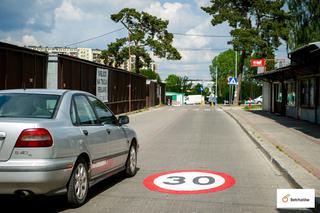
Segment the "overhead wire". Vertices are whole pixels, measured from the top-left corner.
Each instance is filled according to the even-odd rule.
[[[98,38],[104,37],[104,36],[118,32],[126,28],[123,27],[118,29],[117,29],[110,32],[105,33],[101,35],[93,37],[80,41],[76,42],[66,45],[64,46],[67,47],[72,46],[83,43],[93,40],[97,39]]]
[[[73,46],[79,44],[83,43],[100,38],[117,32],[121,31],[125,29],[124,27],[117,29],[110,32],[104,33],[104,34],[93,37],[83,40],[69,44],[65,45],[65,47]],[[179,33],[172,33],[172,34],[180,36],[200,37],[214,37],[221,38],[232,37],[229,35],[216,35],[198,34]],[[184,52],[182,51],[220,51],[230,49],[228,48],[184,48],[186,49],[182,48],[177,50]],[[284,51],[279,51],[279,50],[276,52],[286,52]]]

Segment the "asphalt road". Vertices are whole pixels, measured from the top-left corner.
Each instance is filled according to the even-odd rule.
[[[281,212],[276,209],[276,188],[290,188],[289,184],[264,156],[249,138],[231,118],[223,111],[215,108],[195,106],[187,106],[185,107],[163,107],[136,114],[130,115],[130,124],[137,132],[140,143],[140,149],[138,155],[138,163],[139,171],[135,177],[126,179],[120,174],[107,179],[91,188],[89,195],[89,201],[83,206],[77,209],[69,209],[62,197],[19,199],[11,197],[0,197],[0,204],[3,210],[5,206],[18,207],[28,210],[47,212],[63,211],[68,212],[211,212]],[[180,195],[162,193],[151,191],[144,186],[143,182],[146,177],[155,173],[173,170],[192,170],[197,169],[211,170],[226,173],[232,176],[237,181],[231,188],[218,192],[202,194]]]

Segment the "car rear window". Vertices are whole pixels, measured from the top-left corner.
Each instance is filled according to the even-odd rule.
[[[10,94],[6,93],[7,94],[0,94],[0,117],[4,117],[27,118],[52,118],[55,112],[60,97],[59,95],[39,94],[26,94],[14,93]]]

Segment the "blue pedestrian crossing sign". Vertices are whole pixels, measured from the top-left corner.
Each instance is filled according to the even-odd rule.
[[[238,79],[235,77],[229,76],[228,79],[228,84],[231,85],[238,85]]]

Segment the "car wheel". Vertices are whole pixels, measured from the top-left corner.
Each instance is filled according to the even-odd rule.
[[[84,160],[80,158],[77,162],[72,173],[67,189],[67,193],[68,203],[73,207],[78,207],[84,204],[85,203],[89,187],[88,172],[88,168],[87,164]]]
[[[127,177],[133,177],[137,172],[137,153],[135,145],[131,145],[127,160],[126,165],[125,173]]]
[[[258,101],[257,104],[262,104],[262,102],[260,101]]]

